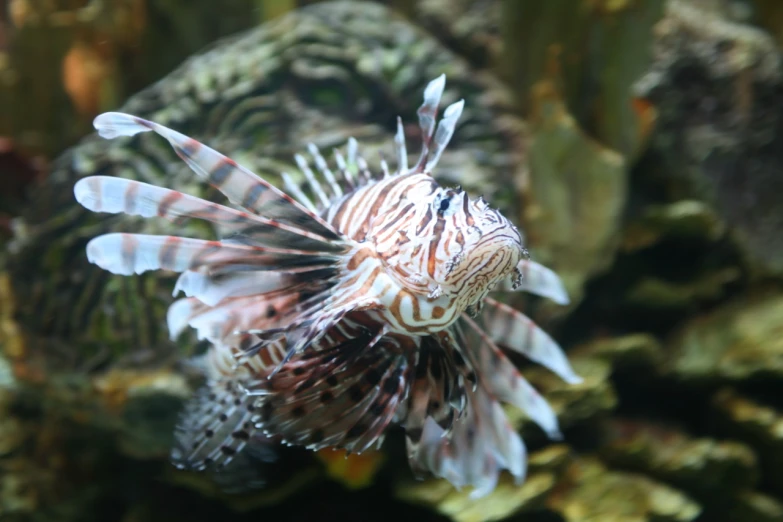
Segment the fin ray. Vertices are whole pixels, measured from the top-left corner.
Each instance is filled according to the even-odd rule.
[[[331,241],[309,231],[249,213],[243,212],[176,191],[133,180],[104,176],[91,176],[80,180],[74,185],[74,193],[78,202],[93,212],[122,213],[144,217],[162,217],[178,223],[189,218],[206,220],[221,226],[223,230],[252,236],[256,242],[267,246],[278,247],[285,246],[299,249],[337,253],[346,248],[338,241]]]
[[[531,360],[544,366],[558,375],[569,384],[579,384],[583,380],[573,370],[567,357],[561,348],[548,334],[525,315],[509,306],[490,298],[485,298],[484,305],[480,319],[485,331],[490,332],[490,336],[495,343],[501,345],[525,356]]]
[[[223,241],[212,241],[171,236],[161,236],[140,234],[110,233],[93,238],[87,245],[87,255],[89,261],[114,274],[126,275],[139,274],[151,270],[167,270],[182,272],[200,267],[219,267],[225,265],[246,265],[255,270],[281,270],[312,269],[316,267],[327,267],[334,263],[335,257],[327,254],[295,250],[239,245]]]
[[[219,190],[232,202],[258,214],[296,226],[306,228],[328,239],[337,239],[342,236],[329,224],[316,214],[255,174],[211,148],[178,132],[157,123],[127,114],[116,112],[109,112],[100,115],[94,119],[94,126],[102,137],[110,139],[120,136],[131,136],[142,132],[153,131],[168,140],[176,152],[188,165],[193,171]]]
[[[202,387],[186,406],[176,430],[176,442],[171,454],[171,459],[175,466],[181,469],[203,469],[223,466],[231,462],[234,456],[240,452],[255,434],[255,429],[251,422],[251,412],[247,409],[251,402],[231,380],[213,381]]]
[[[467,326],[466,338],[468,346],[476,365],[480,370],[480,378],[484,385],[497,399],[515,406],[524,412],[552,439],[559,440],[562,436],[559,429],[557,417],[549,404],[524,378],[512,363],[494,343],[490,337],[470,318],[463,314],[461,319]]]

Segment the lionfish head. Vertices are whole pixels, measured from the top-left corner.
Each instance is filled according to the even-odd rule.
[[[409,190],[403,195],[401,204],[411,208],[404,221],[399,214],[390,213],[389,220],[379,217],[379,229],[388,230],[388,222],[398,226],[403,223],[394,245],[379,245],[381,251],[394,251],[393,255],[385,256],[386,266],[407,289],[434,298],[445,296],[452,298],[457,308],[466,309],[482,300],[499,282],[514,273],[519,262],[526,257],[522,234],[501,212],[490,207],[481,197],[472,200],[461,188],[445,188],[438,186],[428,175],[415,175],[409,181]]]
[[[465,191],[446,189],[434,203],[444,220],[441,244],[444,250],[444,261],[439,269],[438,279],[442,281],[441,286],[458,295],[464,307],[473,305],[485,297],[496,285],[514,272],[518,264],[526,255],[521,232],[498,210],[490,207],[482,197],[471,199]]]
[[[395,140],[401,176],[397,179],[392,202],[373,218],[376,245],[389,272],[409,291],[427,294],[432,300],[444,295],[452,298],[456,308],[467,309],[477,304],[501,281],[513,273],[515,282],[520,278],[516,266],[526,256],[522,234],[507,218],[487,204],[482,197],[471,199],[462,188],[447,188],[439,186],[432,174],[454,132],[464,106],[462,99],[444,109],[442,120],[436,124],[437,109],[445,86],[445,76],[439,76],[425,88],[423,105],[418,109],[419,123],[423,138],[421,155],[413,169],[408,169],[402,123],[398,118],[398,132]]]

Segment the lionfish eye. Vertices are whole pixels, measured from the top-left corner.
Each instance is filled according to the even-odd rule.
[[[438,215],[443,216],[450,215],[458,210],[458,204],[452,205],[453,199],[459,195],[459,192],[449,189],[441,193],[436,199],[433,206],[436,208]]]

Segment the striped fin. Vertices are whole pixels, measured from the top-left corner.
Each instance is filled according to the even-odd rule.
[[[333,346],[306,353],[291,360],[272,378],[262,385],[274,391],[261,400],[260,413],[254,420],[268,434],[281,437],[286,443],[300,445],[316,450],[328,447],[337,447],[360,453],[375,444],[392,420],[398,404],[404,397],[407,362],[405,357],[388,352],[381,341],[384,331],[380,331],[376,335],[353,338]]]
[[[445,109],[443,117],[439,124],[433,140],[434,148],[428,157],[425,167],[425,172],[431,172],[435,167],[439,161],[442,154],[453,136],[457,122],[464,108],[464,100],[459,100]]]
[[[307,208],[313,212],[317,212],[321,209],[327,208],[345,195],[345,191],[350,192],[356,188],[356,183],[342,155],[338,150],[334,148],[334,155],[338,170],[343,179],[339,181],[316,145],[309,142],[307,149],[313,159],[317,173],[321,179],[316,175],[307,159],[302,154],[295,154],[294,158],[298,168],[305,178],[306,185],[309,189],[310,194],[318,201],[319,205],[314,204],[313,200],[304,192],[302,188],[294,182],[288,173],[282,174],[286,189],[292,195]],[[361,159],[354,157],[357,162]]]
[[[189,270],[182,273],[178,279],[174,288],[173,295],[181,291],[188,297],[195,297],[207,305],[214,306],[226,298],[265,294],[278,291],[294,292],[304,285],[310,290],[329,284],[329,280],[336,274],[336,268],[328,268],[294,273],[262,271],[234,272],[211,274],[206,270]]]
[[[292,196],[309,210],[317,214],[317,209],[315,205],[312,201],[293,180],[288,172],[282,172],[281,175],[286,189]]]
[[[206,306],[195,298],[183,298],[175,301],[170,305],[167,311],[167,323],[171,340],[175,340],[188,326],[190,318],[199,310],[203,310]]]
[[[303,227],[327,239],[338,239],[342,235],[316,214],[247,169],[200,142],[159,124],[130,115],[116,112],[107,112],[95,118],[94,125],[99,134],[105,138],[110,139],[120,136],[132,136],[141,132],[154,131],[169,141],[175,151],[189,166],[192,170],[224,194],[233,203],[261,215],[299,227]]]
[[[168,309],[167,321],[172,341],[186,328],[191,325],[196,331],[199,339],[206,339],[212,343],[212,347],[203,355],[190,360],[212,380],[244,379],[251,375],[263,375],[276,366],[285,355],[284,347],[279,343],[270,343],[251,357],[240,357],[252,346],[259,342],[258,338],[250,334],[235,333],[231,321],[241,322],[242,318],[231,317],[231,310],[222,310],[223,314],[229,317],[228,321],[221,320],[220,313],[215,313],[216,309],[205,305],[194,298],[186,298],[175,301]],[[279,303],[266,303],[255,310],[259,327],[270,320],[264,312],[269,309],[270,304],[276,308],[280,307]],[[249,314],[254,311],[243,308],[239,309]],[[240,386],[247,394],[247,383]]]
[[[230,380],[210,381],[198,391],[196,396],[185,406],[175,433],[175,444],[171,453],[171,459],[175,466],[181,469],[189,469],[202,470],[208,468],[218,468],[229,464],[233,459],[255,435],[255,427],[251,421],[252,411],[252,397],[248,397],[237,384]]]
[[[175,285],[173,296],[181,291],[188,297],[195,297],[206,305],[214,306],[224,299],[232,297],[240,297],[264,293],[283,288],[291,284],[292,274],[277,272],[242,272],[225,274],[217,276],[212,276],[202,271],[187,270],[181,274]]]
[[[397,174],[405,174],[408,170],[408,157],[403,125],[401,117],[397,117],[397,130],[394,139],[394,145],[397,162]]]
[[[431,337],[425,337],[418,352],[413,381],[411,385],[409,407],[405,420],[406,440],[409,459],[415,461],[427,419],[434,421],[445,433],[451,430],[456,418],[462,415],[466,406],[466,392],[465,381],[460,374],[453,374],[450,370],[455,367],[445,349]]]
[[[317,350],[312,350],[294,357],[284,365],[279,372],[269,379],[256,383],[255,390],[294,390],[301,392],[319,385],[337,370],[341,371],[346,369],[359,357],[366,346],[377,344],[381,336],[379,332],[373,337],[367,330],[350,330],[350,334],[346,336],[337,334],[338,327],[326,335],[324,345],[320,345]],[[306,374],[306,379],[301,377]]]
[[[559,276],[552,270],[540,264],[530,260],[521,260],[517,266],[514,276],[507,278],[498,290],[507,291],[523,291],[551,299],[558,304],[565,305],[569,304],[570,300],[567,292]]]
[[[366,182],[373,181],[375,177],[370,169],[366,160],[363,156],[359,155],[356,159],[356,164],[359,172],[362,176]]]
[[[329,206],[331,200],[324,190],[319,180],[315,176],[304,157],[300,154],[296,154],[294,157],[299,169],[304,175],[311,190],[320,201],[322,208],[325,208]]]
[[[445,75],[441,75],[429,83],[425,89],[423,103],[417,111],[422,137],[422,150],[418,161],[413,170],[415,172],[431,172],[438,162],[441,156],[451,139],[455,130],[457,122],[461,115],[464,108],[464,100],[460,100],[447,107],[436,131],[436,122],[437,112],[445,87]]]
[[[212,267],[224,265],[239,265],[255,270],[282,270],[293,271],[304,269],[309,270],[315,267],[327,267],[335,261],[333,256],[303,251],[231,244],[224,241],[210,241],[170,236],[116,233],[110,233],[92,239],[87,246],[87,255],[89,261],[112,273],[123,275],[140,274],[146,271],[162,269],[182,272],[200,267]]]
[[[525,315],[509,306],[498,302],[490,298],[485,298],[481,321],[482,326],[496,344],[506,347],[516,352],[524,355],[531,360],[548,368],[570,384],[579,384],[583,380],[573,370],[565,354],[557,343],[543,330]]]
[[[367,434],[375,421],[380,420],[384,428],[390,423],[393,415],[384,405],[385,394],[376,378],[388,380],[401,374],[404,367],[401,357],[384,357],[383,353],[365,355],[357,360],[356,364],[349,366],[342,371],[334,371],[341,377],[337,386],[331,386],[325,381],[312,393],[291,397],[276,410],[273,416],[279,419],[278,423],[267,423],[272,433],[285,433],[285,441],[302,444],[311,449],[319,449],[327,447],[337,447],[361,453],[365,448],[357,447],[358,439]],[[375,441],[371,437],[370,444]],[[275,398],[281,397],[276,393]]]
[[[359,146],[357,140],[353,137],[349,137],[347,142],[344,175],[353,178],[352,172],[356,172],[356,178],[355,182],[356,186],[363,186],[374,179],[373,173],[369,169],[367,162],[359,152]]]
[[[338,169],[342,176],[348,190],[354,190],[358,186],[357,183],[349,169],[345,159],[341,152],[340,152],[336,147],[333,151],[333,155]]]
[[[450,404],[456,409],[458,417],[464,414],[466,402],[465,386],[475,390],[478,385],[478,369],[474,367],[471,358],[467,355],[464,345],[460,340],[458,330],[453,326],[431,337],[433,341],[437,341],[439,353],[444,357],[448,367],[456,370],[457,374],[455,382],[459,387],[455,389],[456,393],[450,396]]]
[[[258,337],[247,334],[234,334],[227,340],[232,344],[230,359],[232,365],[231,374],[238,372],[242,373],[246,372],[256,378],[251,383],[257,383],[280,363],[286,354],[285,345],[281,342],[265,343],[263,347],[256,350],[254,355],[248,357],[247,353],[251,347],[259,342]],[[245,393],[249,395],[258,395],[258,393],[251,392],[249,383],[243,383]]]
[[[327,182],[333,193],[332,198],[341,198],[344,194],[342,189],[339,185],[331,170],[330,170],[326,161],[321,154],[317,146],[310,142],[307,147],[316,165],[317,170],[324,178]]]
[[[460,354],[454,352],[453,345],[440,342],[436,337],[431,336],[422,343],[430,343],[434,350],[439,355],[437,363],[440,367],[440,371],[436,370],[435,358],[431,357],[429,372],[436,371],[436,375],[430,374],[430,378],[436,378],[435,382],[442,390],[443,403],[449,407],[448,417],[440,421],[447,430],[449,430],[454,418],[459,416],[463,413],[466,402],[465,384],[466,380],[463,373],[468,371],[466,366],[456,364]],[[440,420],[437,411],[433,404],[432,413],[436,420]]]
[[[479,375],[482,383],[497,399],[515,406],[524,412],[547,433],[551,439],[562,439],[555,413],[547,402],[522,376],[512,363],[494,343],[486,333],[471,319],[464,314],[461,319],[466,326],[464,335],[466,340],[468,351],[473,359],[475,366],[479,368]]]
[[[92,176],[79,180],[74,187],[74,193],[78,202],[93,212],[124,213],[147,218],[157,216],[179,223],[189,218],[202,219],[220,225],[224,231],[249,234],[259,243],[269,246],[277,246],[327,252],[339,252],[345,248],[339,241],[331,241],[306,230],[220,205],[176,191],[128,179],[103,176]]]
[[[231,337],[250,329],[262,329],[278,327],[281,319],[290,307],[295,307],[298,301],[298,294],[294,292],[270,296],[262,294],[228,298],[213,306],[207,305],[193,298],[179,299],[170,306],[167,315],[167,320],[171,336],[175,338],[187,326],[194,328],[199,339],[207,339],[214,343],[225,343]]]
[[[434,423],[445,433],[445,429],[441,427],[428,415],[432,385],[427,375],[422,375],[419,369],[423,367],[417,364],[414,379],[411,385],[410,396],[404,423],[408,459],[412,469],[417,478],[424,478],[426,469],[415,465],[420,458],[418,455],[420,450],[425,427],[427,421]]]
[[[422,135],[422,147],[419,159],[413,170],[416,172],[423,172],[429,153],[430,145],[435,128],[438,107],[445,88],[446,76],[443,74],[430,82],[425,89],[423,96],[424,100],[417,112],[420,127]]]
[[[345,444],[345,448],[349,451],[360,453],[370,448],[374,445],[376,449],[380,449],[386,429],[394,421],[397,411],[406,399],[413,368],[409,364],[407,360],[398,355],[395,359],[393,365],[385,374],[378,386],[380,395],[368,410],[369,418],[368,417],[369,427],[366,422],[360,421],[354,427],[364,428],[364,433],[353,442]]]
[[[358,144],[357,140],[353,137],[349,137],[347,144],[347,151],[346,149],[347,157],[347,166],[351,166],[356,164],[358,159]]]
[[[284,294],[273,298],[263,295],[253,295],[226,299],[218,305],[207,309],[202,313],[195,314],[189,320],[189,325],[201,334],[209,334],[210,338],[205,336],[201,338],[208,338],[214,342],[223,340],[239,332],[244,332],[251,329],[272,328],[280,326],[279,317],[285,314],[287,308],[295,306],[296,302],[296,292],[292,295]]]
[[[507,469],[514,476],[517,484],[521,484],[526,475],[527,455],[524,442],[510,424],[500,404],[480,387],[475,391],[469,391],[467,411],[464,417],[456,421],[451,433],[447,434],[430,417],[425,424],[419,449],[411,463],[412,468],[430,472],[437,477],[445,478],[457,489],[472,485],[471,500],[483,497],[495,489],[501,469]]]
[[[345,305],[336,305],[328,300],[320,302],[315,301],[311,310],[315,313],[302,314],[283,328],[260,331],[251,330],[247,333],[253,333],[266,340],[272,340],[284,334],[289,351],[283,362],[270,374],[269,378],[273,377],[290,358],[316,343],[333,327],[339,323],[348,313],[364,311],[380,308],[380,304],[373,297],[354,301],[350,300]],[[336,288],[329,291],[336,294],[340,290]]]

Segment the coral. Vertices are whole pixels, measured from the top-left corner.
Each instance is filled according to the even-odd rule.
[[[117,103],[167,72],[188,55],[219,37],[254,26],[256,2],[252,0],[227,0],[220,5],[188,3],[169,0],[14,0],[9,3],[8,43],[3,45],[0,33],[0,114],[0,135],[7,135],[31,152],[50,156],[73,143],[90,129],[90,122],[97,112]],[[0,17],[0,32],[4,32],[4,20]]]
[[[564,429],[584,421],[593,419],[614,409],[617,401],[614,390],[609,380],[611,365],[601,360],[589,358],[573,358],[571,362],[575,372],[584,379],[582,383],[575,385],[569,385],[561,381],[552,373],[539,368],[525,368],[525,376],[533,386],[544,394],[558,417],[559,423]],[[521,425],[524,418],[525,426],[521,429],[532,429],[531,425],[521,411],[508,408],[507,413],[513,425]]]
[[[562,445],[556,445],[530,455],[528,473],[524,483],[520,486],[515,484],[508,476],[504,476],[495,490],[490,494],[478,500],[471,499],[469,492],[456,491],[445,481],[428,480],[423,483],[404,481],[397,489],[397,494],[402,500],[434,507],[440,513],[457,522],[476,522],[500,520],[522,513],[533,511],[542,508],[546,498],[554,489],[559,478],[563,474],[565,465],[569,459],[569,449]]]
[[[532,114],[535,103],[535,86],[541,79],[551,75],[554,67],[559,73],[557,84],[563,94],[563,101],[580,126],[591,136],[631,160],[641,154],[650,136],[656,112],[648,105],[629,101],[629,89],[649,65],[651,58],[652,27],[662,15],[664,2],[656,0],[607,1],[601,0],[554,0],[543,2],[503,0],[500,24],[504,42],[501,72],[517,90],[518,100],[526,115]]]
[[[658,244],[662,241],[672,239],[709,241],[714,243],[724,236],[726,226],[710,206],[702,202],[693,200],[681,200],[669,204],[647,205],[638,217],[624,226],[622,249],[626,252],[637,251]]]
[[[411,18],[428,29],[431,33],[459,54],[466,57],[473,66],[490,68],[497,66],[503,46],[500,31],[502,11],[500,2],[492,0],[421,0],[414,3],[407,14]]]
[[[619,242],[622,212],[626,196],[626,164],[623,157],[585,135],[568,112],[557,90],[551,82],[545,80],[534,87],[534,112],[531,119],[531,136],[528,148],[529,184],[522,180],[518,181],[523,193],[529,192],[529,198],[522,207],[523,217],[533,256],[554,269],[560,274],[574,302],[580,301],[586,279],[608,268]]]
[[[752,445],[759,453],[760,461],[765,474],[779,493],[783,493],[783,478],[780,471],[783,464],[783,412],[771,407],[760,404],[756,401],[729,389],[725,389],[715,395],[713,402],[717,422],[721,424],[725,432]]]
[[[567,522],[585,522],[599,519],[603,522],[647,521],[686,522],[695,520],[701,512],[700,506],[687,496],[669,487],[641,475],[607,470],[600,462],[592,459],[581,459],[574,462],[569,469],[567,482],[549,498],[549,505],[552,510],[560,513]]]
[[[573,348],[571,354],[575,359],[592,358],[609,363],[614,371],[621,370],[630,367],[652,367],[661,357],[661,346],[656,338],[648,334],[641,333],[594,340]]]
[[[780,320],[783,315],[783,296],[779,293],[767,291],[739,298],[683,325],[678,333],[671,338],[665,371],[680,380],[690,383],[708,382],[727,383],[756,379],[772,378],[783,379],[783,324]]]
[[[783,226],[783,214],[777,195],[783,187],[779,173],[783,164],[779,143],[783,134],[783,77],[780,54],[774,39],[762,30],[737,20],[731,2],[725,0],[679,1],[667,2],[666,15],[655,27],[654,60],[648,72],[635,85],[635,94],[650,101],[658,113],[657,128],[652,145],[671,181],[670,192],[678,197],[695,195],[715,206],[743,249],[748,260],[758,271],[779,273],[783,268],[783,243],[778,232]]]
[[[747,490],[757,486],[759,475],[757,458],[749,446],[733,441],[718,441],[706,438],[695,439],[674,428],[649,422],[616,419],[609,424],[612,433],[611,442],[602,449],[602,457],[614,466],[647,474],[678,486],[696,496],[723,495],[730,494],[734,490]]]

